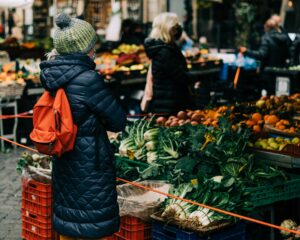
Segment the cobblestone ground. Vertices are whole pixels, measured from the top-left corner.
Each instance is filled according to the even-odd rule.
[[[16,167],[17,159],[24,150],[14,150],[9,153],[0,153],[0,239],[7,240],[21,240],[21,216],[20,212],[21,206],[21,192],[20,175],[15,171]]]

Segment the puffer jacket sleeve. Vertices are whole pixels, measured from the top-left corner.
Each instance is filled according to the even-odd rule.
[[[247,50],[244,54],[247,56],[254,58],[258,60],[262,60],[266,58],[269,52],[269,44],[268,39],[265,35],[262,39],[262,42],[259,49],[257,51],[251,50]]]
[[[124,130],[126,123],[126,115],[123,109],[109,90],[105,84],[103,79],[98,73],[93,73],[92,79],[90,83],[89,89],[87,93],[87,105],[90,110],[96,115],[97,115],[108,131],[117,132]]]

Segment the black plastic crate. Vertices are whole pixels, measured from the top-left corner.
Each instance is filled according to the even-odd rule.
[[[168,225],[164,223],[156,221],[153,221],[152,228],[152,239],[155,240],[245,240],[246,238],[246,230],[245,225],[247,225],[243,222],[240,222],[231,227],[222,230],[211,234],[206,236],[200,236],[196,233],[195,232],[191,232],[180,229],[177,227],[172,225]]]

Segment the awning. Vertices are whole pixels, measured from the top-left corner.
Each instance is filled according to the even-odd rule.
[[[0,8],[24,8],[29,7],[33,4],[34,0],[0,0]]]

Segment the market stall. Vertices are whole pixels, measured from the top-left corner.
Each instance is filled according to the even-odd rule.
[[[150,116],[142,118],[129,118],[126,131],[119,134],[108,134],[115,150],[120,210],[122,218],[121,232],[115,234],[115,237],[131,236],[125,239],[162,239],[167,236],[171,239],[257,239],[279,239],[279,231],[262,229],[257,225],[242,221],[237,217],[233,217],[230,213],[257,219],[278,225],[287,217],[299,222],[297,205],[289,206],[292,202],[297,203],[300,197],[299,157],[300,138],[299,121],[297,114],[300,108],[300,94],[278,97],[274,96],[261,98],[255,102],[217,107],[205,110],[191,110],[181,111],[175,116]],[[40,173],[32,172],[33,167],[40,169],[51,169],[51,165],[47,164],[38,156],[25,155],[20,159],[18,167],[26,178],[31,171],[30,179],[42,182]],[[151,222],[152,226],[139,221],[140,231],[128,226],[127,221],[138,221],[133,218],[129,220],[127,214]],[[218,211],[228,211],[230,215]],[[291,227],[283,223],[283,227]]]

